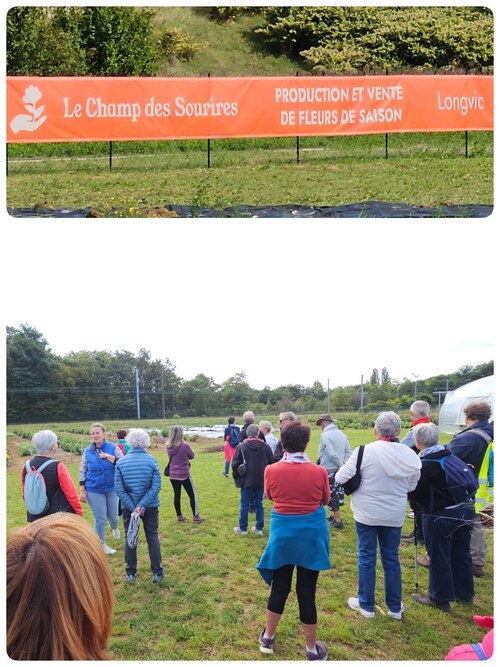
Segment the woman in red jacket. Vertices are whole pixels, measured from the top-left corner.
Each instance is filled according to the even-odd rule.
[[[280,461],[266,467],[264,477],[265,496],[273,502],[270,526],[270,537],[264,553],[257,566],[262,577],[271,587],[266,613],[266,626],[259,636],[261,653],[273,654],[275,639],[275,632],[282,615],[291,586],[293,571],[297,569],[296,591],[299,607],[299,614],[306,645],[306,660],[326,660],[328,656],[326,644],[316,638],[317,616],[315,597],[319,570],[331,569],[329,558],[329,534],[324,507],[330,499],[330,489],[326,469],[310,462],[305,452],[310,436],[310,427],[295,420],[282,430],[281,438],[284,454]]]
[[[32,442],[37,451],[37,455],[29,461],[29,467],[37,469],[48,461],[54,462],[47,466],[39,473],[44,477],[49,506],[46,512],[42,514],[34,515],[27,513],[27,521],[31,522],[43,516],[60,512],[74,513],[80,516],[83,514],[81,505],[75,485],[65,465],[60,461],[54,459],[53,457],[57,451],[59,444],[56,434],[50,430],[42,430],[33,435]],[[24,486],[27,469],[24,465],[21,472],[22,494],[24,500]]]

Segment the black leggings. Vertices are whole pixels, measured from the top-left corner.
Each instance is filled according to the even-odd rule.
[[[297,566],[297,572],[296,591],[299,607],[299,618],[302,623],[310,625],[317,623],[317,614],[315,600],[316,588],[319,572],[299,566]],[[285,565],[273,571],[273,577],[271,591],[267,606],[268,610],[274,613],[281,614],[283,613],[286,601],[291,588],[294,565]]]
[[[193,484],[190,477],[184,480],[178,480],[170,479],[170,481],[174,491],[174,506],[177,516],[181,516],[181,490],[183,486],[186,491],[189,498],[193,516],[198,514],[196,496]]]

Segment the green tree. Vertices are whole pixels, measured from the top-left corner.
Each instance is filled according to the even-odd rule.
[[[372,373],[369,381],[371,385],[376,385],[380,384],[380,379],[378,369],[374,368],[372,371]]]
[[[251,403],[255,402],[258,397],[247,382],[245,373],[240,372],[229,378],[222,384],[221,391],[222,408],[225,412],[237,414],[245,411]]]
[[[152,19],[156,10],[144,8],[124,7],[14,7],[7,12],[7,75],[49,76],[77,76],[81,75],[104,76],[154,76],[158,70],[158,50],[155,41]]]
[[[158,67],[156,47],[154,40],[152,21],[154,10],[144,8],[126,7],[86,7],[82,9],[81,28],[81,38],[86,54],[88,72],[95,76],[153,76],[157,71]]]
[[[79,29],[79,8],[60,8],[27,7],[14,7],[7,12],[7,41],[6,58],[8,75],[43,76],[75,76],[87,74],[84,49],[81,44]]]
[[[7,327],[6,379],[7,383],[7,417],[9,421],[40,421],[53,411],[61,398],[57,393],[60,388],[60,360],[50,349],[47,342],[41,333],[27,324],[22,324],[19,328]]]
[[[205,376],[204,374],[198,374],[191,380],[183,382],[180,390],[179,401],[179,407],[183,414],[194,416],[207,416],[213,414],[219,402],[219,395],[220,387],[214,382],[213,378]]]

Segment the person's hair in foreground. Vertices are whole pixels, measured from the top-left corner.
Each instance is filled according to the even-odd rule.
[[[467,405],[464,409],[464,414],[469,420],[474,421],[488,421],[491,416],[491,407],[488,402],[484,401],[473,401]]]
[[[284,428],[281,434],[281,441],[284,449],[289,452],[302,452],[305,450],[310,438],[311,431],[309,425],[296,421],[294,421]]]
[[[397,437],[401,430],[401,419],[394,411],[380,412],[375,421],[375,431],[379,437]]]
[[[414,433],[415,441],[424,448],[428,448],[439,444],[440,431],[438,426],[432,423],[426,423],[424,424],[419,424],[414,427]]]
[[[112,629],[112,615],[114,595],[112,580],[99,538],[82,517],[65,513],[57,513],[42,518],[10,533],[7,542],[6,571],[7,575],[7,652],[12,660],[109,660],[106,648]]]

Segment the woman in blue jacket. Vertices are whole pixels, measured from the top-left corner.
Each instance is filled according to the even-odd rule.
[[[117,551],[108,546],[105,541],[106,521],[108,521],[114,538],[119,540],[120,534],[118,526],[118,497],[114,488],[114,469],[116,460],[123,456],[119,447],[106,439],[106,429],[101,423],[92,424],[90,432],[93,442],[83,452],[79,470],[80,502],[88,502],[94,516],[94,528],[102,544],[105,554],[113,554]]]

